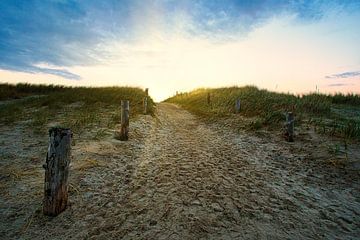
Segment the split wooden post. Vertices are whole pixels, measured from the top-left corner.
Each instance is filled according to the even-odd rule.
[[[145,91],[145,95],[143,103],[144,107],[144,114],[147,114],[148,112],[148,88],[146,88]]]
[[[56,216],[66,209],[68,197],[68,179],[70,159],[71,143],[72,134],[70,129],[64,128],[55,127],[50,129],[49,130],[49,143],[48,150],[46,158],[46,162],[43,166],[45,169],[44,200],[43,201],[43,214],[51,216]]]
[[[122,141],[126,141],[128,140],[129,124],[129,100],[122,100],[121,103],[121,123],[120,136],[120,140]]]
[[[286,116],[286,129],[287,141],[292,142],[294,141],[294,116],[293,112],[288,112]]]
[[[235,111],[236,113],[240,113],[240,109],[241,105],[240,99],[237,99],[235,103]]]
[[[207,104],[210,105],[211,103],[211,97],[209,92],[207,95]]]

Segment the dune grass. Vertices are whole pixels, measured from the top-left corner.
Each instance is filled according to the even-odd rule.
[[[16,85],[2,84],[0,86],[1,97],[4,99],[15,98],[12,96],[21,96],[26,98],[10,101],[6,101],[0,105],[0,124],[13,124],[19,121],[24,121],[30,127],[39,132],[47,131],[46,125],[53,124],[71,128],[76,133],[82,133],[84,130],[93,126],[100,127],[111,127],[120,122],[120,104],[121,100],[130,100],[130,106],[131,116],[134,117],[143,112],[143,100],[145,93],[142,89],[138,88],[124,87],[109,87],[97,88],[75,87],[52,86],[21,84]],[[150,98],[149,105],[149,113],[153,113],[154,102]],[[94,138],[102,136],[103,132],[96,131]],[[12,92],[7,92],[10,88]]]
[[[205,119],[216,120],[229,116],[235,112],[235,99],[241,99],[241,111],[240,115],[251,118],[257,118],[248,125],[252,129],[258,129],[263,127],[276,128],[280,128],[281,124],[285,121],[285,113],[292,110],[295,114],[297,119],[297,124],[307,121],[316,126],[318,130],[324,133],[354,139],[360,139],[360,96],[353,94],[345,95],[339,94],[333,95],[317,94],[313,93],[301,96],[297,96],[291,94],[277,93],[259,89],[253,86],[247,86],[243,87],[234,87],[211,89],[198,89],[188,93],[182,93],[168,99],[166,101],[178,104],[190,111]],[[207,99],[210,94],[210,105]]]
[[[3,83],[5,84],[0,84],[0,101],[2,100],[17,99],[33,95],[39,95],[48,94],[50,93],[62,91],[67,89],[69,88],[59,85],[47,85],[41,84],[37,85],[25,83],[11,84]]]

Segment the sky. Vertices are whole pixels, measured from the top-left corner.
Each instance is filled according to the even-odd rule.
[[[188,91],[196,88],[253,85],[273,91],[296,93],[304,93],[318,91],[325,93],[344,92],[360,93],[360,0],[337,1],[301,0],[139,0],[0,0],[0,82],[15,83],[21,82],[78,86],[132,86],[150,89],[149,93],[155,100],[160,101],[178,92]]]

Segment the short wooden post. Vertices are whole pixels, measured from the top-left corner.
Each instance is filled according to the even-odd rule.
[[[286,131],[287,141],[292,142],[294,141],[294,117],[293,112],[288,112],[286,116]]]
[[[235,103],[235,112],[238,113],[240,112],[240,105],[241,107],[240,103],[240,99],[237,99]]]
[[[122,100],[121,103],[121,122],[120,137],[119,137],[121,141],[126,141],[128,140],[129,124],[129,100]]]
[[[211,97],[209,92],[207,95],[207,104],[210,105],[211,103]]]
[[[144,98],[144,104],[143,102],[144,106],[144,114],[146,115],[148,111],[148,98],[146,95]]]
[[[43,214],[51,216],[56,216],[66,209],[68,197],[68,176],[70,160],[71,140],[72,134],[70,129],[54,127],[49,130],[49,143],[48,150],[46,158],[46,162],[43,166],[45,169],[44,199],[43,202]]]
[[[147,114],[148,112],[148,88],[146,88],[145,91],[145,95],[143,103],[144,107],[144,114]]]

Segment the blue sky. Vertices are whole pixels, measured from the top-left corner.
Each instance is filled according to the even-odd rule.
[[[260,48],[264,55],[269,54],[276,55],[271,45],[266,45],[266,39],[272,39],[274,48],[279,48],[277,37],[284,35],[286,40],[288,34],[296,35],[303,41],[289,40],[291,46],[287,50],[302,48],[309,50],[307,44],[315,48],[317,43],[323,51],[323,62],[329,61],[328,57],[344,59],[343,63],[329,64],[335,68],[325,68],[317,75],[322,77],[323,85],[329,82],[328,86],[345,86],[349,78],[359,82],[360,60],[360,1],[306,1],[244,0],[240,1],[230,0],[122,0],[95,1],[91,0],[1,0],[0,5],[0,82],[16,81],[14,73],[26,73],[31,75],[19,75],[23,80],[30,76],[32,80],[46,75],[50,83],[59,82],[64,83],[63,78],[71,84],[92,85],[113,85],[132,84],[142,86],[147,83],[160,84],[153,78],[173,78],[166,70],[169,65],[169,48],[180,47],[205,55],[210,54],[203,46],[214,49],[228,51],[231,44],[249,44],[250,39],[254,42],[254,55],[260,56]],[[224,73],[224,79],[215,85],[213,79],[206,80],[206,73],[184,75],[177,71],[173,88],[177,83],[189,81],[194,82],[195,77],[202,77],[201,86],[233,85],[239,83],[234,80],[238,76],[240,84],[254,84],[269,88],[270,83],[262,85],[250,72],[251,80],[246,80],[246,76]],[[112,71],[127,72],[123,76],[119,73],[116,77],[119,81],[99,79],[91,79],[83,73],[87,67],[99,71],[113,65]],[[163,68],[164,72],[151,72],[144,74],[151,67]],[[131,69],[140,66],[147,67],[136,69],[143,74],[134,75]],[[253,69],[267,69],[266,63],[260,64]],[[199,62],[196,71],[205,70],[204,64]],[[174,59],[183,55],[181,51],[171,55]],[[278,73],[274,73],[274,77],[278,77],[280,85],[283,80]],[[193,84],[185,84],[183,89],[198,86]],[[245,54],[252,55],[250,50],[243,54],[239,51],[241,57]],[[184,67],[171,65],[172,70]],[[325,47],[318,43],[323,38]],[[262,31],[267,33],[259,39]],[[232,56],[231,61],[236,61],[236,56]],[[182,61],[186,62],[186,57],[181,57]],[[307,56],[302,56],[304,63]],[[284,63],[289,64],[284,56]],[[334,51],[333,55],[326,51]],[[195,58],[189,54],[190,60]],[[208,64],[217,66],[215,62]],[[275,30],[271,34],[271,27]]]

